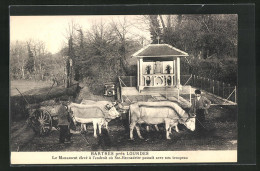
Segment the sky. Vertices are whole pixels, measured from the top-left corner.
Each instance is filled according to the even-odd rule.
[[[67,42],[65,37],[66,33],[66,29],[68,28],[68,23],[72,21],[82,26],[83,31],[91,29],[92,25],[96,23],[103,22],[117,21],[122,20],[124,16],[93,16],[87,15],[89,16],[10,16],[10,41],[12,42],[19,41],[38,40],[45,42],[46,48],[48,52],[54,53],[58,52],[64,45]],[[130,26],[131,28],[129,34],[134,37],[138,35],[142,35],[144,37],[149,41],[150,39],[150,34],[148,30],[148,26],[145,24],[140,24],[136,26],[137,21],[140,16],[125,16],[126,20],[130,23],[135,23],[135,26]]]

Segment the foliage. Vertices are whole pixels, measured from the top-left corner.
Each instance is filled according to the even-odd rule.
[[[203,77],[209,78],[215,80],[222,81],[226,83],[230,83],[232,85],[236,85],[237,83],[237,61],[238,60],[230,58],[232,59],[219,59],[221,60],[215,59],[206,59],[208,60],[202,59],[201,60],[195,59],[191,59],[188,63],[187,60],[181,60],[181,74],[184,75],[191,74]]]
[[[151,65],[147,65],[145,69],[148,73],[151,69]]]
[[[15,42],[11,42],[10,49],[10,79],[19,79],[24,78],[25,74],[25,64],[27,57],[28,59],[28,54],[26,49],[26,45],[22,42],[17,41]]]
[[[160,15],[154,15],[150,16],[150,34],[154,44],[157,40],[154,31],[162,26],[161,37],[162,41],[186,52],[190,54],[189,60],[183,59],[181,63],[181,74],[193,74],[217,80],[223,81],[227,83],[236,84],[237,82],[237,43],[238,25],[237,21],[238,19],[237,15],[227,15],[223,14],[219,15],[213,14],[209,15],[174,15],[176,16],[167,15],[163,17]],[[160,19],[161,26],[160,25],[158,19]]]
[[[65,60],[63,54],[63,52],[55,54],[52,54],[46,51],[45,47],[43,42],[29,40],[31,41],[25,42],[19,41],[11,42],[10,51],[10,79],[23,79],[46,80],[50,80],[53,73],[59,81],[64,78],[64,72]]]
[[[118,77],[124,75],[128,75],[134,72],[132,67],[128,63],[128,59],[140,46],[141,45],[126,36],[128,32],[127,21],[123,19],[122,23],[119,24],[113,21],[109,23],[105,23],[101,22],[92,26],[91,30],[85,31],[79,25],[79,28],[74,28],[77,30],[77,34],[72,35],[70,43],[67,44],[70,46],[63,48],[62,53],[70,52],[68,56],[69,56],[73,59],[73,79],[78,80],[87,84],[93,92],[97,94],[102,92],[104,83],[113,81],[116,82]]]
[[[150,26],[150,31],[152,42],[153,43],[158,43],[158,39],[157,38],[161,36],[161,31],[159,27],[160,27],[159,22],[157,18],[159,16],[155,15],[151,15],[149,16]]]
[[[237,57],[237,36],[238,30],[237,19],[237,15],[223,15],[225,14],[217,15],[211,15],[178,15],[174,17],[170,16],[166,16],[166,25],[163,29],[161,38],[164,42],[187,52],[196,58],[209,58],[213,56],[220,58],[227,56],[232,57]],[[159,28],[158,24],[153,24],[153,27]],[[152,36],[153,42],[156,42],[156,37]],[[160,22],[164,23],[163,18]],[[152,16],[155,18],[158,18],[158,16]],[[151,35],[155,35],[152,31]],[[156,21],[154,18],[152,21]]]
[[[104,82],[117,81],[117,76],[130,75],[137,75],[136,67],[136,61],[132,62],[131,55],[142,47],[142,43],[138,42],[140,39],[131,37],[129,33],[131,23],[124,18],[122,21],[102,21],[93,25],[90,29],[86,30],[73,22],[69,24],[66,37],[67,39],[66,46],[62,48],[60,52],[55,54],[51,54],[46,50],[44,42],[37,40],[29,40],[26,42],[11,42],[10,53],[10,73],[11,79],[25,79],[33,76],[37,80],[46,80],[50,79],[52,74],[56,76],[58,80],[65,79],[66,63],[69,56],[73,61],[73,79],[85,82],[93,89],[97,92],[102,92]],[[237,53],[237,15],[165,15],[167,16],[149,15],[145,19],[149,24],[149,29],[153,43],[158,43],[157,36],[160,36],[160,43],[167,43],[190,54],[189,61],[184,60],[181,63],[182,73],[195,74],[215,79],[222,80],[229,83],[236,83],[237,63],[236,59]]]
[[[169,72],[171,72],[169,71],[173,68],[169,65],[167,65],[165,70]]]
[[[29,45],[28,46],[28,57],[27,62],[25,67],[28,71],[31,75],[32,74],[34,70],[34,57]]]

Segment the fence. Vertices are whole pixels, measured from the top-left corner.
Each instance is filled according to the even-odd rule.
[[[181,75],[180,81],[182,86],[183,85],[186,86],[186,85],[190,85],[192,86],[211,93],[223,98],[231,101],[237,103],[237,87],[235,86],[230,85],[230,84],[211,79],[194,75]],[[123,82],[121,86],[124,87],[136,87],[137,85],[137,77],[135,76],[120,76],[120,78],[122,81]]]
[[[187,84],[191,85],[192,86],[206,91],[231,101],[237,103],[237,87],[235,86],[231,86],[230,84],[207,78],[194,75],[190,75],[189,79],[187,80]]]
[[[123,83],[122,86],[125,87],[136,87],[137,85],[137,77],[135,76],[120,76],[119,78],[121,79]],[[187,85],[189,78],[192,76],[190,75],[181,75],[181,80],[180,78],[181,84],[181,85],[185,85],[185,82]]]
[[[136,87],[137,85],[137,77],[135,76],[120,76],[119,79],[121,79],[123,83],[121,86],[124,87]]]
[[[192,75],[180,75],[180,81],[181,85],[185,86],[186,85],[190,85],[190,82]]]

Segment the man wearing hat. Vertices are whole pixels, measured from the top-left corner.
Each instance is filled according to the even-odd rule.
[[[199,90],[195,90],[195,97],[192,102],[192,107],[191,105],[190,113],[196,114],[196,126],[195,124],[196,131],[198,135],[203,135],[203,134],[206,130],[204,125],[205,119],[205,114],[209,114],[208,113],[207,109],[208,110],[211,104],[210,100],[203,96],[201,96],[201,91]]]
[[[60,143],[64,143],[66,141],[64,140],[71,141],[71,135],[69,126],[70,124],[69,119],[69,115],[67,109],[68,108],[64,105],[62,103],[59,107],[57,114],[58,112],[58,125],[60,129],[60,134],[59,141]]]

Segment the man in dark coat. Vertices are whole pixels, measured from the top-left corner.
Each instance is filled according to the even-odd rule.
[[[61,105],[58,110],[58,125],[60,129],[60,133],[59,142],[64,144],[65,140],[70,141],[71,139],[71,135],[69,127],[70,123],[69,121],[69,117],[68,113],[67,108],[65,105]]]
[[[199,136],[204,134],[206,130],[204,126],[205,118],[205,114],[208,114],[208,110],[211,104],[210,100],[203,96],[201,96],[201,91],[199,90],[195,90],[195,97],[192,102],[192,107],[191,105],[190,113],[196,114],[196,126],[195,124],[196,131]]]
[[[52,76],[53,86],[56,82],[56,86],[60,85],[59,84],[55,75],[53,73]]]

